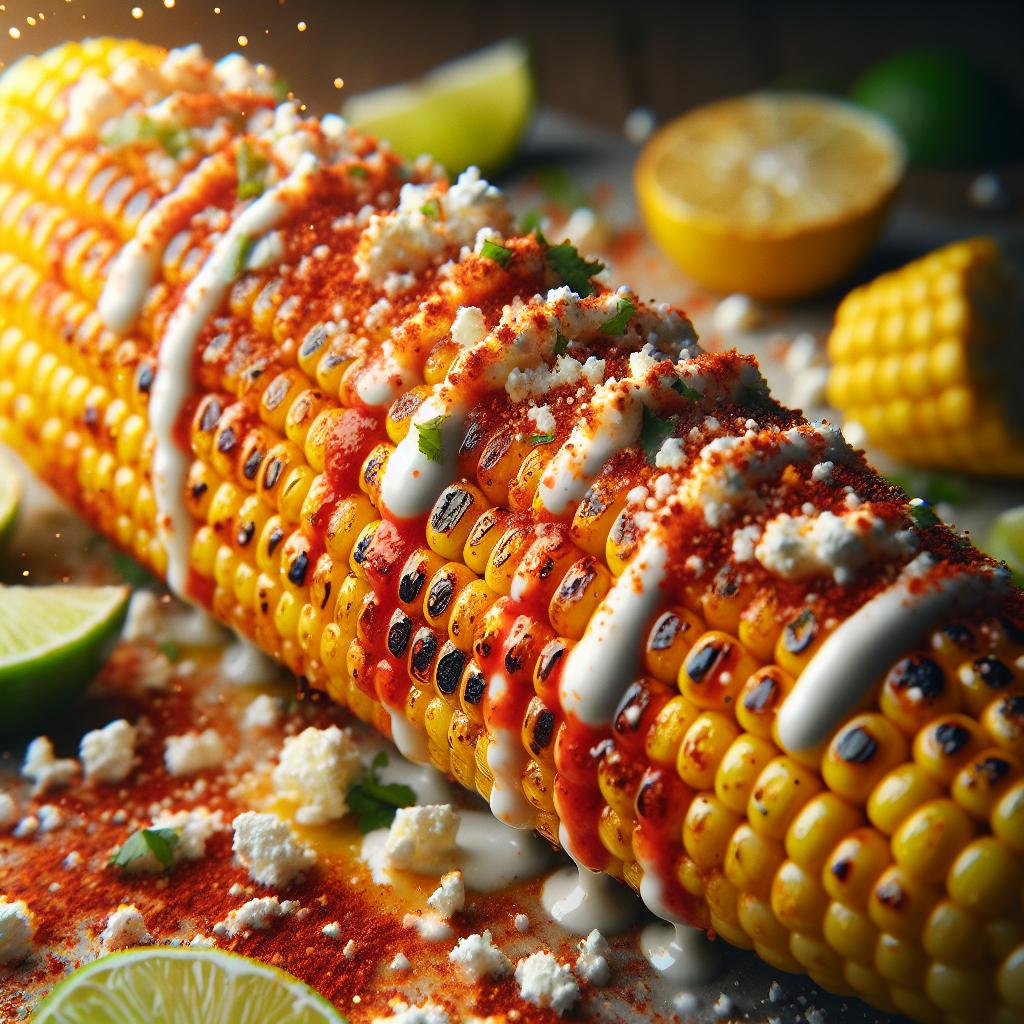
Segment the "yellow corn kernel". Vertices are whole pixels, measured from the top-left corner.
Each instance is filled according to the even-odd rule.
[[[828,857],[841,841],[863,823],[862,815],[858,808],[833,793],[825,791],[818,794],[805,804],[795,817],[785,836],[785,849],[788,857],[809,871],[820,872]]]
[[[759,834],[782,841],[792,820],[802,807],[822,788],[818,777],[790,757],[779,756],[768,763],[758,777],[751,792],[747,810],[748,820]]]
[[[740,733],[732,720],[716,712],[703,712],[694,721],[687,731],[679,750],[676,765],[679,777],[695,790],[712,790],[718,765],[727,750]]]
[[[592,556],[588,555],[575,562],[564,576],[555,590],[549,605],[549,614],[552,627],[561,635],[574,639],[582,637],[588,623],[611,585],[611,577],[607,569]]]
[[[701,793],[692,800],[687,810],[682,832],[683,843],[686,851],[700,870],[704,871],[723,865],[730,840],[741,821],[741,817],[712,795]]]
[[[448,487],[442,492],[435,504],[428,519],[426,535],[430,548],[443,558],[452,561],[461,561],[464,549],[473,529],[488,506],[487,500],[482,492],[465,481]]]

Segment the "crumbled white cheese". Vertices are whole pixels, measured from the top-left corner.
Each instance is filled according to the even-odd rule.
[[[700,1007],[700,1000],[694,993],[686,991],[681,991],[674,996],[672,1002],[673,1008],[686,1019],[696,1014]]]
[[[403,952],[398,952],[389,964],[390,970],[403,973],[411,970],[411,963],[408,958]]]
[[[412,1006],[400,1001],[393,1004],[393,1015],[386,1017],[375,1017],[370,1024],[450,1024],[448,1013],[441,1007],[429,1001],[417,1006]]]
[[[591,386],[596,387],[604,381],[606,366],[606,361],[590,355],[583,364],[583,375]]]
[[[655,456],[655,466],[660,469],[674,469],[683,468],[686,464],[685,444],[684,439],[677,437],[669,437],[662,444]]]
[[[517,962],[515,977],[520,989],[520,997],[541,1007],[549,1007],[561,1016],[573,1007],[579,995],[578,983],[567,965],[558,963],[554,955],[546,951],[539,951]]]
[[[272,776],[276,794],[299,804],[295,815],[297,822],[308,825],[319,825],[342,818],[347,812],[346,793],[362,771],[358,752],[349,734],[333,725],[325,729],[310,727],[285,741]]]
[[[204,948],[216,948],[216,940],[202,933],[197,933],[188,943],[189,947]]]
[[[834,463],[830,461],[826,461],[817,464],[812,468],[811,477],[814,482],[826,484],[831,484],[833,479]]]
[[[487,334],[486,322],[480,308],[473,306],[461,306],[457,311],[451,329],[452,340],[463,349],[471,348],[483,340]]]
[[[81,862],[83,858],[79,851],[73,850],[67,854],[62,863],[65,869],[72,869],[78,866]]]
[[[456,838],[460,821],[459,815],[450,804],[437,805],[422,805],[398,809],[390,829],[385,846],[385,861],[390,868],[430,873],[443,870],[450,865],[456,852]]]
[[[5,896],[0,896],[0,965],[18,964],[32,954],[35,948],[32,940],[36,931],[36,919],[24,900],[11,901]]]
[[[527,413],[528,418],[532,421],[538,433],[543,434],[551,434],[555,432],[557,428],[557,421],[551,411],[550,405],[544,405],[531,407]]]
[[[38,832],[40,823],[38,816],[29,814],[20,819],[13,830],[13,835],[17,838],[24,838]]]
[[[254,242],[245,261],[245,270],[256,271],[266,269],[279,263],[285,258],[285,240],[283,232],[276,230],[262,236]]]
[[[473,985],[485,977],[499,978],[510,974],[513,968],[510,960],[501,949],[493,944],[490,930],[486,930],[481,934],[474,934],[461,938],[449,954],[449,959],[454,965],[465,982]]]
[[[606,985],[610,979],[610,970],[608,962],[610,951],[609,945],[599,930],[593,929],[587,937],[578,943],[579,956],[576,962],[576,972],[583,979],[598,987]]]
[[[780,514],[765,524],[763,535],[755,550],[756,557],[766,569],[785,579],[800,580],[815,576],[831,576],[839,583],[849,583],[861,567],[879,558],[908,557],[914,552],[914,534],[897,523],[889,522],[866,511],[855,510],[839,516],[827,510],[815,516]]]
[[[353,939],[349,939],[344,946],[342,951],[343,955],[347,960],[351,960],[354,958],[357,948],[356,944]]]
[[[140,643],[151,639],[157,634],[162,618],[162,608],[160,600],[154,592],[146,589],[136,589],[130,598],[124,626],[121,635],[123,640],[130,643]]]
[[[178,777],[191,775],[220,766],[225,759],[226,753],[221,735],[214,728],[209,728],[200,733],[190,732],[180,735],[174,735],[166,737],[164,758],[167,771],[170,775]]]
[[[316,852],[300,842],[288,823],[274,814],[247,811],[236,817],[232,823],[234,831],[233,849],[242,864],[246,866],[253,881],[275,888],[285,887],[300,878],[316,861]]]
[[[734,533],[732,540],[732,549],[733,559],[737,562],[748,562],[754,559],[756,545],[761,536],[762,531],[760,526],[755,524],[737,529]]]
[[[11,825],[16,818],[18,813],[17,806],[14,800],[8,793],[0,792],[0,828],[5,828]]]
[[[733,1002],[730,996],[723,992],[718,997],[712,1007],[712,1014],[715,1019],[721,1019],[730,1016],[733,1012]]]
[[[166,828],[175,829],[179,838],[172,851],[175,862],[201,860],[205,855],[207,841],[216,833],[224,829],[223,812],[219,810],[211,812],[207,807],[198,807],[190,809],[175,811],[163,811],[153,818],[152,825],[153,829]]]
[[[235,910],[230,911],[227,917],[213,926],[214,935],[232,938],[249,931],[266,930],[276,920],[294,913],[298,908],[298,902],[290,900],[280,901],[276,896],[254,898]]]
[[[340,940],[342,933],[340,923],[337,921],[333,921],[322,927],[321,931],[324,936],[336,940]]]
[[[517,931],[521,933],[527,932],[530,926],[530,919],[525,913],[518,913],[514,919],[514,926]]]
[[[543,364],[533,367],[510,369],[505,384],[505,390],[513,402],[519,403],[532,396],[546,396],[550,391],[563,386],[575,384],[583,376],[584,366],[579,361],[568,355],[558,355],[552,367]]]
[[[462,871],[456,870],[442,876],[439,887],[428,898],[427,903],[443,918],[449,918],[455,913],[463,910],[465,905],[465,886]]]
[[[101,951],[106,953],[152,943],[152,937],[147,930],[143,916],[134,904],[121,904],[108,918],[104,930],[100,933]]]
[[[126,719],[117,719],[100,729],[87,732],[80,741],[79,754],[85,779],[101,783],[120,783],[131,773],[135,760],[136,730]]]
[[[242,727],[249,731],[259,731],[272,729],[278,724],[281,718],[282,710],[281,702],[279,698],[266,694],[261,694],[252,700],[246,707],[242,717]]]
[[[431,942],[437,942],[445,940],[453,934],[453,930],[446,920],[436,913],[419,914],[409,913],[402,918],[403,928],[413,929],[425,940]]]
[[[80,79],[70,90],[67,97],[67,118],[63,127],[64,134],[73,139],[83,139],[97,136],[105,122],[122,112],[125,100],[120,92],[106,80],[95,74],[88,74]]]
[[[32,795],[39,795],[50,789],[68,786],[78,769],[78,763],[73,759],[59,759],[54,757],[54,748],[48,737],[41,736],[34,739],[28,746],[22,768],[21,775],[34,783]]]
[[[764,322],[764,311],[749,295],[735,293],[718,302],[713,314],[713,325],[716,332],[725,335],[730,335],[738,332],[754,330]]]
[[[37,813],[39,824],[39,831],[43,833],[51,832],[61,827],[65,821],[65,817],[62,811],[56,806],[52,804],[45,804],[40,807]]]

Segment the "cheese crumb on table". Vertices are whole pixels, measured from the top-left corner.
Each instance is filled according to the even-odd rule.
[[[68,786],[80,766],[74,759],[63,759],[55,758],[53,745],[47,736],[39,736],[28,745],[21,773],[23,777],[33,782],[33,795],[39,795],[50,789]]]
[[[450,865],[456,852],[456,839],[460,820],[459,815],[450,804],[416,806],[398,809],[390,829],[385,846],[385,861],[390,868],[428,873],[441,870]]]
[[[481,934],[474,934],[461,938],[449,954],[449,959],[456,967],[463,980],[470,984],[474,984],[485,977],[499,978],[510,974],[513,969],[512,963],[502,950],[493,944],[491,930],[486,930]]]
[[[275,791],[281,796],[299,804],[295,817],[300,824],[319,825],[342,818],[348,810],[345,795],[362,770],[359,754],[350,736],[335,725],[325,729],[310,727],[285,741],[273,777]]]
[[[16,803],[10,795],[6,793],[0,792],[0,828],[8,827],[16,818],[18,813]]]
[[[24,900],[11,901],[5,896],[0,896],[0,964],[7,965],[19,963],[32,954],[35,948],[32,940],[36,930],[36,919]]]
[[[252,700],[246,707],[242,717],[242,728],[251,731],[259,731],[272,729],[280,721],[282,713],[281,701],[277,698],[266,694],[261,694]]]
[[[334,940],[340,940],[342,933],[340,923],[337,921],[333,921],[325,925],[321,930],[323,935]]]
[[[87,732],[80,741],[79,754],[85,779],[91,781],[114,784],[122,781],[130,774],[135,762],[135,748],[137,736],[135,728],[125,719],[118,719],[99,729]]]
[[[175,862],[186,860],[195,861],[202,859],[206,852],[206,842],[217,832],[225,828],[222,811],[211,812],[205,806],[184,810],[162,812],[153,818],[152,825],[153,829],[168,828],[176,831],[179,838],[172,851]]]
[[[578,975],[585,980],[598,987],[606,985],[610,979],[610,970],[607,958],[610,952],[610,948],[605,938],[598,929],[593,929],[587,937],[578,943],[579,956],[576,962],[576,970]]]
[[[152,937],[147,930],[143,916],[134,904],[121,904],[108,918],[105,927],[100,935],[101,951],[106,953],[152,943]]]
[[[518,913],[514,919],[514,926],[517,931],[521,933],[527,932],[530,926],[530,918],[524,913]]]
[[[391,1016],[374,1018],[371,1024],[450,1024],[448,1013],[441,1007],[428,1001],[418,1006],[411,1006],[403,1002],[396,1002],[393,1006],[393,1012]]]
[[[712,316],[714,331],[724,335],[729,335],[737,332],[755,330],[764,323],[764,311],[750,296],[740,293],[734,293],[721,300],[716,307]]]
[[[274,814],[246,811],[233,820],[234,835],[232,848],[255,882],[275,888],[282,888],[299,879],[316,861],[316,852],[300,842],[288,823]]]
[[[266,930],[276,920],[294,913],[298,907],[298,903],[291,900],[279,901],[276,896],[254,898],[235,910],[230,911],[226,919],[215,924],[213,930],[215,935],[233,938],[250,931]]]
[[[465,886],[462,872],[458,870],[444,874],[440,881],[440,885],[427,900],[428,904],[443,918],[449,918],[455,913],[463,910],[465,905]]]
[[[546,951],[538,951],[530,956],[519,960],[515,970],[515,978],[520,987],[520,997],[541,1007],[548,1007],[562,1016],[574,1006],[579,994],[578,984],[567,965],[558,963],[554,955]]]
[[[174,777],[186,776],[217,767],[223,763],[226,754],[222,738],[216,730],[209,728],[200,733],[190,732],[180,735],[174,735],[166,737],[164,758],[167,772]]]
[[[392,971],[401,972],[405,972],[411,969],[411,963],[408,958],[404,953],[400,952],[393,958],[389,966]]]

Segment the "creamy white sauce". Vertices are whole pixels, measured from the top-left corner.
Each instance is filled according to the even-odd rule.
[[[191,172],[184,177],[176,189],[166,195],[144,215],[135,232],[118,253],[112,265],[98,303],[99,312],[107,326],[117,333],[124,334],[133,328],[141,312],[147,294],[157,277],[165,249],[172,236],[172,226],[178,221],[183,210],[198,197],[204,196],[218,179],[233,176],[234,169],[224,161],[223,155],[218,153],[205,159]]]
[[[564,867],[548,877],[541,891],[541,902],[548,914],[562,927],[575,934],[588,935],[595,929],[606,935],[619,934],[631,926],[639,917],[640,903],[625,886],[603,872],[594,872],[577,861],[573,853],[571,841],[565,826],[560,825],[559,840],[564,850],[574,861],[575,867]]]
[[[192,362],[198,337],[207,320],[218,310],[237,275],[236,261],[245,237],[256,237],[276,227],[305,193],[319,164],[315,157],[306,153],[288,176],[245,209],[212,250],[196,277],[189,283],[159,345],[158,365],[149,404],[151,426],[156,442],[153,460],[153,482],[160,527],[168,553],[167,578],[172,590],[185,597],[193,530],[192,518],[183,498],[189,459],[174,437],[177,420],[192,388]]]
[[[402,756],[413,762],[426,763],[430,760],[425,734],[410,723],[402,709],[396,709],[385,703],[383,705],[389,716],[392,734],[392,739]]]
[[[495,892],[515,882],[538,877],[548,869],[556,855],[546,843],[531,832],[507,826],[498,821],[488,812],[460,809],[460,820],[456,843],[456,852],[450,865],[433,865],[430,874],[442,874],[448,870],[461,869],[467,889],[477,892]],[[394,877],[385,860],[385,849],[388,833],[387,828],[369,832],[363,840],[360,856],[370,869],[376,884],[393,884]]]
[[[579,643],[569,653],[559,685],[559,698],[566,713],[575,715],[588,726],[601,727],[609,724],[623,693],[639,672],[644,630],[666,596],[662,589],[666,577],[667,553],[659,531],[652,530],[599,606]]]
[[[237,635],[230,643],[223,648],[220,659],[219,672],[222,678],[237,685],[252,685],[272,682],[281,678],[283,671],[280,665],[266,655],[252,641]]]
[[[900,579],[845,620],[822,644],[782,704],[777,721],[779,739],[783,747],[792,751],[809,751],[825,740],[871,689],[890,665],[946,620],[969,612],[1007,587],[1005,577],[969,569],[929,584],[924,592],[912,592],[915,579],[928,564],[927,555],[909,564]]]
[[[643,928],[639,941],[640,950],[652,967],[668,980],[677,985],[697,985],[709,982],[721,972],[723,965],[722,954],[703,931],[683,925],[656,923]]]
[[[522,773],[527,761],[527,754],[522,744],[519,730],[491,725],[487,752],[487,761],[494,778],[489,801],[492,813],[500,821],[515,828],[526,829],[533,828],[534,810],[526,799],[522,789]],[[498,671],[488,679],[489,700],[500,702],[508,686],[505,676]]]

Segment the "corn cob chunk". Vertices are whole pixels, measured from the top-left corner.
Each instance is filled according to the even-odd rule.
[[[832,365],[828,386],[829,401],[862,426],[872,444],[904,462],[927,467],[969,469],[983,474],[1018,477],[1024,474],[1024,432],[1011,389],[1022,370],[1014,331],[1021,299],[993,239],[976,238],[945,247],[853,291],[840,305],[828,346]]]
[[[939,524],[913,528],[903,494],[885,483],[827,427],[807,424],[769,399],[748,358],[700,353],[679,314],[594,285],[565,250],[475,230],[507,227],[507,214],[471,176],[449,190],[361,139],[278,113],[279,132],[237,111],[167,164],[162,141],[101,146],[67,127],[80,79],[130,64],[166,68],[163,51],[103,40],[69,45],[11,69],[0,84],[0,431],[94,524],[158,573],[175,575],[175,529],[187,534],[185,593],[296,672],[305,691],[324,693],[488,800],[498,816],[568,845],[578,862],[621,879],[668,919],[711,930],[777,966],[922,1021],[1018,1021],[1024,1013],[1024,678],[1019,599],[997,587],[991,566]],[[318,182],[271,231],[277,258],[245,264],[264,242],[247,238],[221,302],[194,338],[194,386],[180,400],[181,509],[159,496],[156,388],[182,310],[227,231],[261,199],[237,195],[244,168],[301,163],[295,139],[322,151]],[[849,709],[838,706],[818,745],[790,743],[779,712],[799,706],[802,682],[834,661],[827,645],[905,576],[911,548],[931,554],[911,575],[908,593],[928,593],[967,574],[992,584],[961,622],[952,609],[915,635],[916,604],[898,612],[908,648],[869,670]],[[204,176],[202,157],[228,159],[231,186],[204,185],[166,240],[138,316],[116,330],[95,310],[121,248],[163,196],[189,192],[179,164]],[[856,535],[854,560],[816,565],[808,531],[824,523]],[[193,94],[220,88],[203,62],[172,55],[194,71]],[[847,653],[845,663],[880,661],[869,642]],[[544,291],[566,275],[585,297]],[[597,467],[581,456],[605,444]]]

